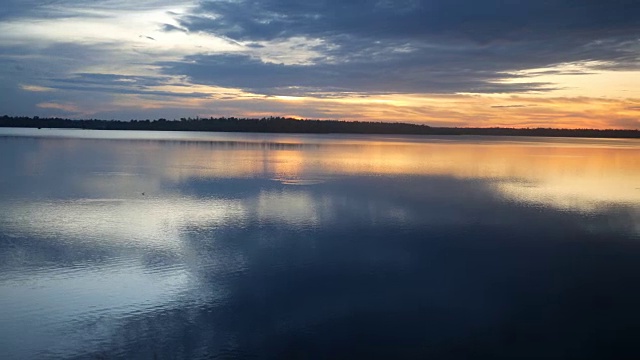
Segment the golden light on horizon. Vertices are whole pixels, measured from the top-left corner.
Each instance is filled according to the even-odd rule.
[[[568,128],[604,128],[635,129],[640,128],[640,99],[548,97],[531,95],[525,96],[503,96],[467,94],[431,97],[422,95],[402,94],[360,97],[354,95],[344,98],[278,97],[278,101],[285,103],[288,112],[297,113],[294,118],[315,118],[300,115],[308,108],[318,109],[325,114],[324,119],[334,119],[356,121],[406,122],[438,126],[509,127],[524,128],[533,127]],[[268,99],[250,99],[249,102],[258,106],[268,103]],[[257,117],[265,114],[256,111],[242,114]],[[244,100],[228,100],[236,105]]]

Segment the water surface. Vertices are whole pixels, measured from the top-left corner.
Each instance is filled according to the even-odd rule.
[[[3,359],[304,358],[591,358],[598,359],[640,355],[636,342],[640,335],[640,289],[640,140],[536,138],[231,134],[68,130],[0,129],[0,350]]]

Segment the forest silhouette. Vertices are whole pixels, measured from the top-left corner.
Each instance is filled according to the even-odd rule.
[[[519,128],[491,127],[487,128],[469,127],[434,127],[423,125],[395,122],[388,123],[382,122],[345,121],[331,120],[304,120],[282,117],[244,118],[231,117],[207,118],[182,118],[178,120],[169,120],[162,118],[154,120],[132,120],[128,121],[91,119],[87,120],[76,120],[60,118],[22,117],[13,117],[5,115],[0,118],[0,127],[43,128],[91,129],[100,130],[135,130],[180,131],[233,132],[282,133],[339,134],[390,134],[413,135],[482,135],[517,136],[574,137],[607,138],[640,138],[640,130],[598,129]]]

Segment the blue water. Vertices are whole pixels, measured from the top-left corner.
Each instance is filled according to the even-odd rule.
[[[0,358],[5,359],[272,359],[399,358],[464,359],[531,358],[602,359],[640,356],[640,287],[640,140],[459,137],[224,134],[69,130],[0,129]]]

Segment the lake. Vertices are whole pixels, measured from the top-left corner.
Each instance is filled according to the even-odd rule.
[[[542,358],[601,359],[640,356],[640,140],[556,138],[240,134],[173,132],[0,129],[0,358],[5,359],[273,359],[406,358],[457,359]]]

